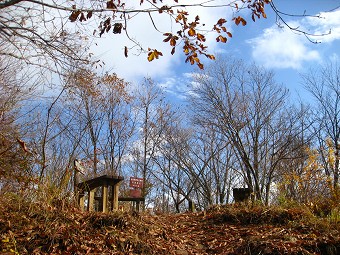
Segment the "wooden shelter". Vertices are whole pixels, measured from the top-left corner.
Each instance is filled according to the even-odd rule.
[[[92,211],[96,210],[98,211],[107,212],[110,210],[118,210],[118,199],[119,187],[124,178],[120,176],[103,175],[77,184],[78,198],[78,202],[82,210]],[[87,196],[87,202],[84,200]]]
[[[233,188],[233,194],[235,202],[241,202],[248,201],[253,191],[249,188]]]

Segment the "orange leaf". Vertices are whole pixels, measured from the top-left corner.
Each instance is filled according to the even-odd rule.
[[[157,59],[160,57],[158,56],[163,56],[163,54],[155,49],[155,50],[152,51],[148,53],[148,61],[150,62],[154,60],[155,58]]]
[[[194,36],[196,33],[196,31],[192,28],[191,27],[189,31],[188,32],[189,37],[190,36]]]
[[[215,60],[215,56],[210,54],[207,54],[206,57],[212,60]]]
[[[168,37],[164,39],[163,42],[168,42],[172,37],[172,35],[170,34],[163,34]]]
[[[219,33],[221,32],[221,29],[215,26],[214,25],[214,28],[218,34]]]
[[[73,11],[69,17],[69,19],[71,22],[75,22],[80,14],[82,12],[78,11]]]
[[[154,52],[149,52],[148,55],[148,61],[150,62],[154,60],[155,56]]]
[[[217,24],[220,26],[221,26],[225,23],[228,22],[224,19],[222,18],[218,20]]]
[[[199,41],[203,41],[204,42],[206,40],[204,35],[203,35],[199,33],[197,33],[197,38]]]
[[[176,46],[176,40],[177,38],[176,37],[172,37],[170,41],[170,45],[172,46]]]
[[[218,42],[226,43],[227,42],[227,38],[221,35],[219,35],[216,39],[217,43]]]

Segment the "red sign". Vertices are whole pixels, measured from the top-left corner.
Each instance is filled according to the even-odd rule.
[[[130,197],[137,198],[141,197],[141,190],[139,189],[130,189]]]
[[[143,180],[142,178],[130,177],[130,185],[129,185],[130,187],[139,188],[143,188]]]

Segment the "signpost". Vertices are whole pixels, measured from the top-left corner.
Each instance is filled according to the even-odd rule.
[[[130,178],[130,185],[129,185],[130,187],[142,189],[143,187],[143,178],[131,177]]]
[[[142,196],[141,191],[143,187],[144,182],[143,178],[131,177],[130,178],[130,185],[129,185],[131,189],[130,190],[130,196],[135,198],[140,197]]]
[[[140,202],[143,201],[144,201],[144,197],[142,197],[142,191],[144,183],[144,182],[143,178],[131,177],[130,178],[130,184],[129,182],[130,190],[130,196],[133,202],[134,200],[135,202],[135,207],[136,211],[139,211],[140,209]]]

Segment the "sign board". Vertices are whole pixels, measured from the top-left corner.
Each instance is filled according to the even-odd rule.
[[[139,188],[143,188],[143,178],[130,177],[130,185],[129,185],[130,187]]]
[[[130,197],[136,198],[140,198],[141,196],[141,190],[139,189],[130,189]]]

